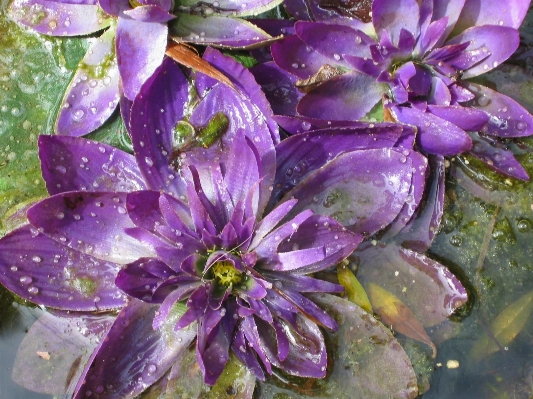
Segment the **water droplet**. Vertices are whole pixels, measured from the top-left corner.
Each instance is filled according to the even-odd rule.
[[[457,247],[461,246],[462,242],[462,237],[458,236],[453,236],[450,238],[450,242],[453,246]]]
[[[36,255],[32,257],[32,261],[36,263],[38,263],[42,262],[43,258],[37,255]]]
[[[516,129],[519,130],[525,130],[527,127],[528,126],[527,123],[523,122],[518,122],[516,125]]]
[[[10,270],[14,272],[18,271],[18,267],[16,266],[11,266]]]
[[[73,217],[73,219],[79,221],[77,220],[81,220],[81,216],[78,214],[74,214]]]
[[[335,53],[333,56],[334,59],[338,61],[342,58],[341,57],[339,54]]]
[[[298,64],[297,63],[293,63],[292,65],[291,63],[291,67],[295,69],[299,68],[298,67]]]
[[[96,393],[99,394],[103,393],[104,389],[103,385],[98,385],[95,390]]]
[[[145,157],[145,162],[147,166],[152,167],[153,165],[153,160],[149,157]]]
[[[308,131],[311,127],[311,124],[309,122],[305,121],[303,122],[302,123],[302,128],[304,131]]]
[[[86,112],[81,109],[77,109],[79,110],[74,111],[72,115],[74,120],[79,121],[84,118]]]
[[[63,166],[60,165],[56,167],[56,170],[62,174],[65,174],[67,170],[65,170],[67,169]]]
[[[63,212],[60,212],[56,213],[55,217],[58,219],[62,219],[66,216],[65,215]]]
[[[358,35],[356,35],[355,40],[356,44],[361,44],[362,42],[362,38]]]
[[[106,151],[105,147],[101,146],[100,145],[98,149],[100,153],[105,153]]]
[[[401,155],[399,159],[400,163],[406,163],[407,159],[407,157],[403,155]]]
[[[33,279],[29,276],[21,276],[19,280],[21,284],[27,285],[32,283]]]
[[[124,214],[126,213],[126,209],[123,207],[119,206],[117,209],[118,213],[120,214]]]
[[[481,95],[477,100],[479,106],[484,107],[488,105],[491,101],[489,97],[485,95]]]
[[[32,294],[33,295],[37,295],[39,293],[39,289],[36,287],[33,286],[28,288],[28,293]]]
[[[103,82],[105,86],[106,84],[106,86],[110,84],[111,80],[112,79],[108,76],[104,77]]]
[[[148,374],[152,374],[156,372],[157,368],[157,366],[153,364],[149,364],[147,368],[147,372]]]
[[[531,222],[527,219],[523,218],[525,219],[519,219],[517,223],[517,228],[520,232],[524,233],[530,230],[531,228]]]

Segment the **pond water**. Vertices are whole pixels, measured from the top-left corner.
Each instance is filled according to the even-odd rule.
[[[410,352],[421,385],[430,388],[422,395],[426,399],[527,399],[533,397],[533,203],[533,184],[497,177],[469,156],[450,160],[447,182],[447,205],[441,230],[429,254],[451,269],[468,288],[472,300],[448,321],[431,329],[429,333],[438,350],[436,360],[421,352],[413,341],[398,334],[397,338]],[[44,38],[23,31],[5,18],[6,0],[0,8],[0,198],[1,232],[9,231],[23,220],[17,212],[22,206],[46,195],[36,155],[36,140],[38,133],[51,133],[55,115],[65,88],[87,46],[88,39],[66,39]],[[0,287],[0,398],[38,399],[51,397],[30,392],[11,381],[12,364],[19,344],[36,317],[32,308],[15,302],[12,296]],[[482,79],[483,83],[516,99],[531,112],[533,108],[533,14],[531,10],[521,30],[522,44],[515,56]],[[128,150],[128,143],[118,116],[90,136]],[[528,171],[533,177],[533,140],[527,139],[511,145]]]

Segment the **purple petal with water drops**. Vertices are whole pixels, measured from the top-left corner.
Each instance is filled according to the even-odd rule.
[[[203,332],[202,325],[206,320],[207,316],[210,312],[219,315],[220,311],[213,312],[208,308],[206,312],[206,316],[198,323],[197,346],[197,355],[198,363],[204,375],[204,382],[209,385],[214,385],[222,373],[228,360],[229,356],[230,338],[226,334],[220,323],[216,325],[211,333]]]
[[[246,20],[216,15],[212,15],[206,18],[199,15],[188,15],[180,14],[175,20],[170,23],[169,30],[170,37],[178,42],[186,42],[207,45],[213,45],[232,48],[247,48],[259,45],[263,45],[275,39],[261,29]]]
[[[114,284],[115,277],[121,265],[100,260],[67,247],[38,232],[34,227],[26,225],[10,233],[1,240],[0,265],[1,270],[0,279],[3,285],[25,299],[44,305],[61,309],[72,310],[94,311],[119,308],[124,305],[124,297]]]
[[[519,161],[517,161],[512,152],[507,149],[505,145],[499,142],[496,138],[479,135],[476,131],[470,134],[474,144],[469,152],[474,156],[486,164],[491,168],[503,174],[519,179],[527,181],[529,178],[528,174]]]
[[[133,223],[127,214],[126,207],[126,193],[78,192],[67,192],[50,197],[32,206],[27,212],[27,216],[31,224],[42,231],[46,235],[74,250],[80,251],[100,259],[121,264],[129,263],[141,257],[149,257],[154,255],[149,249],[144,247],[136,240],[123,233],[124,229],[134,227]]]
[[[97,40],[93,42],[82,60],[65,93],[56,124],[57,135],[82,136],[100,127],[113,113],[119,101],[119,93],[118,89],[119,75],[118,67],[114,58],[114,47],[115,33],[113,29],[109,29]]]
[[[401,122],[411,124],[418,127],[417,143],[426,153],[448,156],[459,154],[470,149],[472,145],[472,141],[466,132],[452,123],[426,112],[420,112],[414,108],[400,107],[393,107],[392,109],[397,120]]]
[[[435,47],[436,43],[444,39],[445,37],[444,32],[447,26],[448,20],[447,16],[446,18],[441,18],[430,23],[427,28],[423,33],[417,44],[419,47],[418,49],[419,55],[423,57],[427,51],[429,51]]]
[[[128,0],[98,0],[100,6],[105,13],[118,17],[121,12],[125,10],[132,8]]]
[[[437,45],[441,45],[444,40],[448,37],[450,33],[453,29],[456,23],[459,18],[465,2],[465,0],[433,0],[433,11],[432,20],[438,20],[444,17],[448,18],[446,30],[437,43]]]
[[[307,276],[290,273],[286,273],[273,271],[262,271],[262,275],[275,285],[276,289],[286,290],[290,290],[298,292],[322,292],[340,293],[344,291],[344,288],[340,285],[326,281]]]
[[[272,36],[278,36],[283,35],[287,36],[295,34],[294,27],[295,21],[291,20],[283,19],[259,18],[250,18],[249,21]]]
[[[274,114],[283,115],[296,115],[296,105],[303,95],[296,87],[297,78],[279,67],[273,61],[251,67],[250,72],[254,75],[257,82],[261,85],[265,95],[271,106]]]
[[[87,361],[100,340],[107,332],[115,317],[108,315],[64,315],[58,316],[48,312],[39,312],[41,315],[27,332],[18,350],[12,373],[13,380],[21,386],[36,392],[60,396],[73,394],[76,383],[83,370],[83,366]],[[48,354],[50,359],[38,358],[36,353]]]
[[[134,100],[136,96],[140,91],[142,86],[161,64],[166,51],[168,28],[166,24],[150,22],[144,22],[124,17],[118,19],[116,38],[116,50],[118,66],[123,87],[124,95],[131,100]]]
[[[443,213],[445,197],[444,198],[445,190],[444,182],[445,176],[444,159],[440,156],[429,156],[430,163],[429,170],[430,177],[429,182],[432,184],[426,188],[426,197],[423,204],[417,209],[418,214],[416,218],[412,219],[399,235],[394,239],[403,246],[410,249],[421,252],[425,252],[430,246],[434,238],[438,231]]]
[[[356,233],[372,234],[385,227],[394,220],[404,205],[410,189],[413,171],[411,157],[393,149],[373,149],[369,150],[354,151],[340,155],[318,170],[308,176],[295,188],[285,196],[289,198],[295,198],[299,200],[292,213],[306,209],[310,209],[318,214],[332,217]]]
[[[133,156],[111,146],[96,142],[83,139],[63,136],[51,136],[41,135],[38,140],[39,152],[43,177],[50,196],[61,192],[82,190],[93,191],[102,190],[126,192],[145,189],[145,185],[138,167]]]
[[[375,78],[356,72],[350,72],[345,74],[331,78],[312,90],[301,99],[297,107],[298,112],[306,116],[328,120],[356,120],[367,114],[381,98],[383,93],[387,92],[387,88],[375,82]]]
[[[403,301],[413,312],[419,321],[425,326],[432,326],[443,321],[467,301],[467,294],[465,289],[456,277],[445,267],[439,263],[428,258],[424,255],[395,245],[387,245],[379,244],[353,254],[359,260],[358,277],[364,286],[370,283],[383,287]]]
[[[385,30],[390,36],[394,44],[397,44],[402,28],[412,33],[416,37],[419,33],[419,6],[417,0],[405,0],[392,2],[387,0],[374,0],[372,7],[372,19],[377,35],[381,36]]]
[[[253,101],[253,108],[258,107],[263,114],[263,118],[266,122],[270,130],[272,136],[272,140],[276,145],[280,140],[278,127],[273,118],[273,112],[270,104],[253,74],[241,64],[230,57],[224,55],[218,50],[211,48],[206,48],[202,58],[227,75],[234,85],[244,91]],[[212,80],[211,86],[214,86],[217,82],[203,74],[198,74],[196,81],[196,85],[200,93],[202,92],[199,83],[202,79]]]
[[[158,330],[153,330],[151,321],[154,317],[159,306],[147,304],[133,298],[120,312],[108,333],[87,364],[83,377],[79,380],[74,398],[79,399],[89,397],[97,399],[129,399],[135,397],[162,377],[177,359],[182,355],[196,335],[195,329],[183,329],[179,331],[172,331],[173,325],[178,316],[169,317],[162,328]]]
[[[131,122],[132,140],[139,166],[146,179],[148,187],[155,190],[173,193],[178,197],[185,193],[185,188],[174,171],[169,170],[169,163],[173,161],[174,140],[173,130],[177,122],[183,118],[184,112],[184,107],[188,97],[188,83],[177,63],[170,59],[166,59],[161,66],[145,84],[133,104],[131,111]]]
[[[492,90],[484,86],[468,82],[462,82],[464,87],[471,92],[475,94],[476,98],[472,106],[481,110],[489,115],[489,121],[486,128],[481,131],[490,135],[502,137],[521,137],[533,134],[533,116],[523,107],[510,97]]]
[[[493,69],[509,58],[519,46],[520,38],[517,30],[509,27],[488,25],[490,26],[475,26],[466,30],[446,43],[447,44],[454,44],[468,42],[470,41],[470,45],[467,50],[481,49],[482,53],[491,54],[482,61],[464,72],[461,78],[465,79],[477,76],[487,72]]]
[[[90,34],[103,29],[109,26],[111,19],[105,17],[99,10],[98,5],[87,2],[87,4],[75,4],[50,0],[19,0],[11,2],[7,11],[12,19],[42,34],[53,36],[77,36]]]
[[[163,263],[155,259],[140,259],[129,264],[118,272],[115,282],[116,286],[128,295],[150,303],[152,302],[152,294],[157,286],[163,278],[168,278],[176,273]],[[145,265],[149,265],[149,268],[145,268]]]
[[[326,375],[327,357],[326,348],[323,336],[317,325],[302,315],[297,314],[299,330],[295,332],[294,328],[283,321],[280,322],[284,325],[284,330],[290,331],[291,340],[287,357],[282,361],[278,360],[277,353],[276,335],[273,328],[266,328],[262,329],[262,343],[268,359],[272,364],[290,374],[295,376],[317,378],[322,378]]]
[[[295,35],[293,35],[276,42],[271,47],[271,51],[275,62],[278,66],[301,79],[306,79],[317,73],[323,65],[331,63],[331,60],[315,51]]]
[[[339,325],[339,330],[334,333],[328,332],[329,338],[335,342],[350,343],[345,345],[339,345],[337,352],[329,354],[334,358],[328,365],[328,381],[339,386],[337,391],[333,390],[333,395],[338,396],[347,395],[352,398],[354,391],[361,398],[395,398],[412,399],[418,396],[417,379],[409,358],[398,341],[394,337],[389,329],[359,307],[348,300],[327,294],[315,294],[310,297],[337,320]]]
[[[464,2],[465,3],[456,26],[456,31],[462,31],[472,26],[491,25],[496,25],[510,27],[517,29],[519,28],[529,8],[529,2],[520,0],[507,0],[503,3],[497,0],[469,0]]]
[[[301,21],[295,24],[295,31],[299,38],[308,46],[330,60],[329,63],[340,65],[347,67],[347,63],[343,58],[344,55],[363,57],[370,57],[371,55],[367,44],[373,44],[376,42],[364,33],[353,29],[345,25],[335,25],[328,23],[309,22]]]
[[[450,122],[462,129],[466,131],[479,131],[489,121],[489,117],[485,112],[469,107],[463,107],[456,105],[443,106],[439,105],[428,105],[428,109],[430,113]]]
[[[143,6],[138,6],[130,10],[124,11],[124,14],[131,18],[141,22],[162,23],[167,22],[176,17],[169,13],[160,7],[152,5],[145,5]]]
[[[402,154],[406,156],[409,155],[413,163],[413,176],[410,189],[405,203],[395,221],[390,226],[385,233],[382,238],[391,237],[395,236],[412,218],[419,206],[423,195],[426,189],[426,182],[428,161],[426,157],[417,152],[412,152],[408,150],[402,150]]]

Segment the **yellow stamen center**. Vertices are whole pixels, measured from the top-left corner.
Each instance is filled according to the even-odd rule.
[[[234,268],[233,263],[226,261],[219,261],[212,265],[211,269],[212,269],[214,277],[220,285],[227,286],[238,284],[242,281],[242,273]]]

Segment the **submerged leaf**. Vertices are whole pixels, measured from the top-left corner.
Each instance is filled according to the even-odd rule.
[[[424,329],[420,322],[409,308],[398,298],[390,292],[383,288],[373,283],[368,283],[368,294],[375,311],[381,318],[384,324],[392,326],[393,329],[409,337],[424,343],[431,347],[434,359],[436,356],[436,348]]]
[[[518,334],[522,331],[533,309],[533,291],[530,291],[508,306],[494,319],[490,326],[490,335],[488,331],[480,338],[475,343],[471,351],[471,357],[478,359],[487,356],[495,352],[502,347],[507,345],[513,341]]]
[[[372,312],[372,306],[369,300],[366,292],[361,284],[356,277],[346,265],[342,264],[337,266],[337,271],[339,282],[345,289],[346,293],[346,298],[350,301],[356,304],[366,311],[370,313]]]

